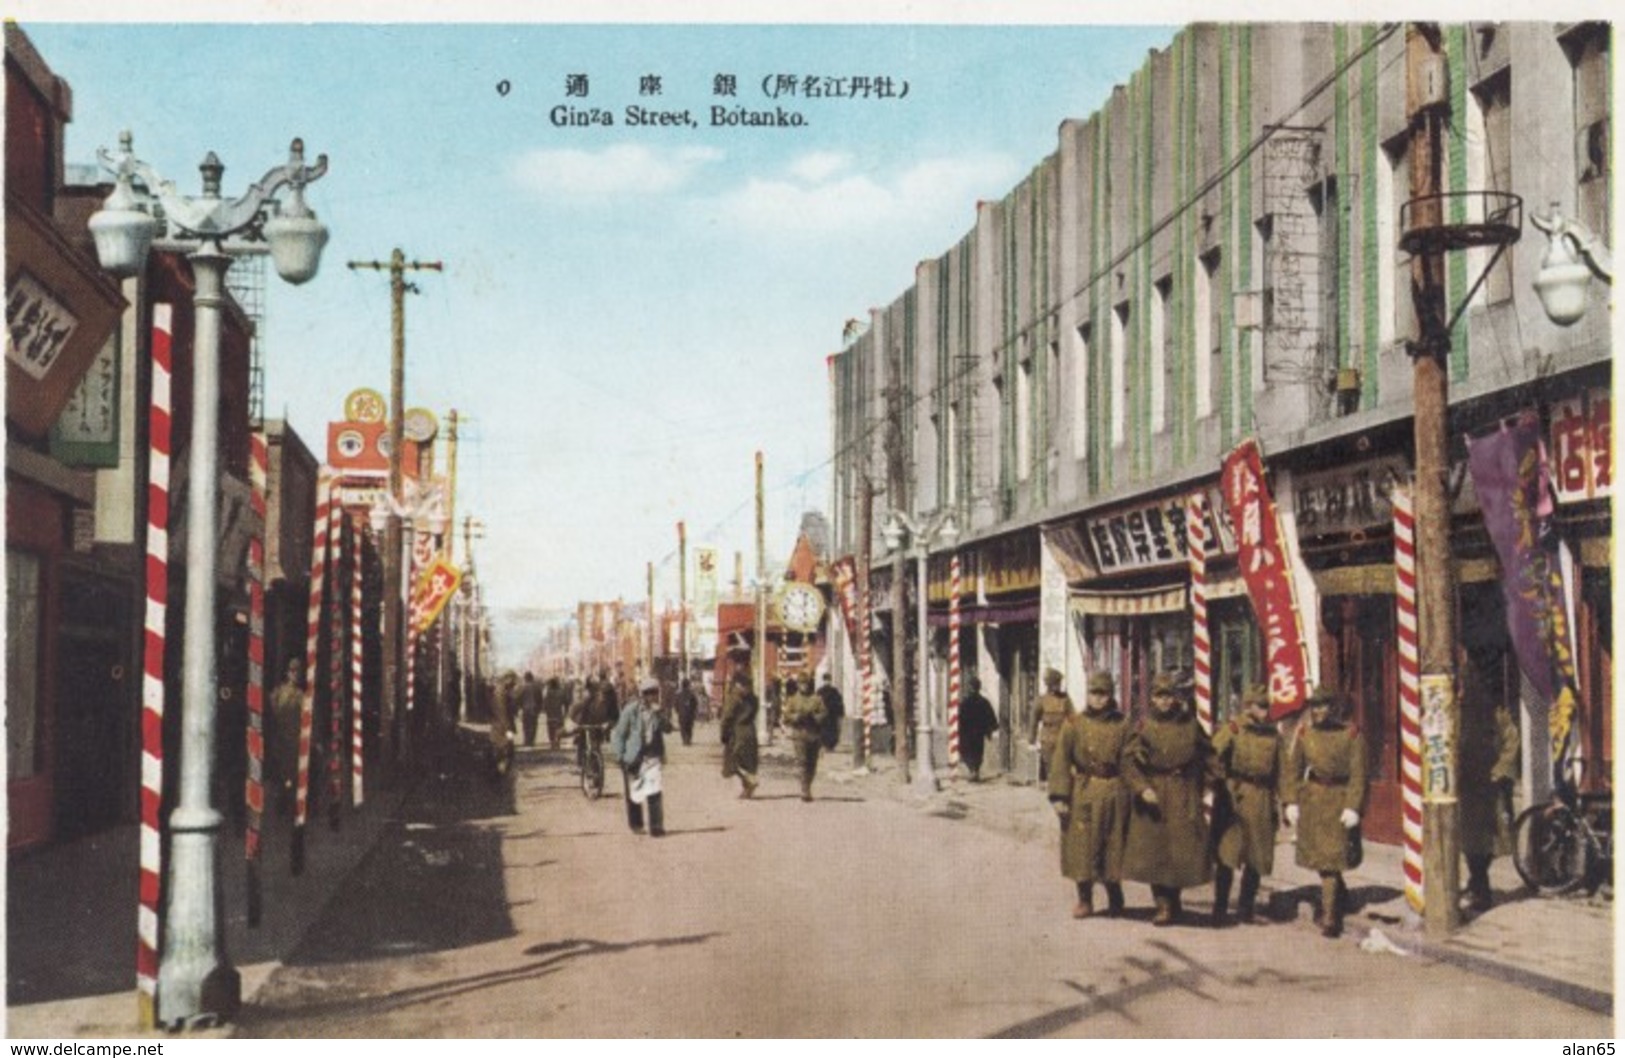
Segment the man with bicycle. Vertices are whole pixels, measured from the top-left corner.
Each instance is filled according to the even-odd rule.
[[[589,737],[595,746],[602,744],[605,733],[618,717],[613,688],[605,669],[597,681],[588,680],[581,701],[577,703],[571,718],[576,727],[575,736],[577,770],[584,768]]]

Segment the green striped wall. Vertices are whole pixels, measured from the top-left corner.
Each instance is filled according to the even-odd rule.
[[[1375,25],[1366,25],[1362,32],[1362,47],[1366,49],[1360,65],[1361,148],[1359,154],[1365,169],[1360,188],[1362,195],[1362,309],[1361,407],[1374,407],[1379,400],[1378,387],[1381,324],[1380,315],[1380,255],[1391,251],[1377,245],[1379,210],[1390,208],[1390,204],[1377,201],[1377,168],[1388,164],[1379,140],[1378,48],[1371,46],[1379,30]]]

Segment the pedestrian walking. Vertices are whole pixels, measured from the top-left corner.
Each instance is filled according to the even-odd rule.
[[[1286,747],[1275,725],[1269,721],[1269,694],[1266,685],[1257,684],[1247,688],[1242,697],[1242,715],[1222,724],[1213,737],[1213,748],[1224,782],[1214,802],[1213,825],[1216,841],[1215,891],[1212,916],[1214,927],[1224,926],[1235,871],[1242,874],[1236,913],[1242,923],[1254,922],[1255,901],[1262,876],[1272,872],[1278,826],[1277,792],[1286,764]]]
[[[845,715],[844,700],[839,690],[833,685],[830,674],[826,671],[823,675],[821,684],[817,692],[825,711],[822,734],[822,744],[825,751],[833,751],[839,743]]]
[[[750,674],[746,666],[735,669],[725,694],[721,735],[724,747],[722,773],[725,778],[739,776],[742,786],[740,798],[752,798],[758,784],[759,750],[755,724],[759,703],[750,685]]]
[[[1062,726],[1051,766],[1048,793],[1062,824],[1061,861],[1063,876],[1075,881],[1076,895],[1073,917],[1081,920],[1094,914],[1093,883],[1104,882],[1110,916],[1120,915],[1124,905],[1122,885],[1124,851],[1130,796],[1123,777],[1123,760],[1132,730],[1114,698],[1112,677],[1104,672],[1090,676],[1084,711],[1070,717]]]
[[[958,720],[960,753],[961,761],[969,772],[971,782],[978,784],[987,740],[998,734],[998,719],[988,699],[980,693],[980,682],[978,676],[972,675],[967,678],[965,694],[960,703]]]
[[[649,836],[658,838],[664,835],[663,791],[664,735],[670,728],[661,705],[659,682],[651,677],[645,677],[639,682],[638,697],[627,702],[621,711],[610,737],[610,749],[621,766],[629,829],[635,833],[643,833],[646,809]]]
[[[1512,791],[1521,770],[1520,733],[1511,711],[1501,697],[1504,654],[1496,650],[1468,647],[1460,667],[1462,677],[1459,764],[1459,821],[1462,850],[1467,867],[1466,891],[1469,909],[1480,912],[1490,909],[1494,900],[1488,872],[1495,857],[1512,852]]]
[[[693,690],[690,679],[685,677],[680,680],[679,689],[675,698],[675,707],[682,744],[686,746],[691,745],[694,726],[699,706],[697,693]]]
[[[542,707],[542,697],[541,688],[536,684],[533,672],[526,671],[517,694],[517,700],[524,746],[531,748],[535,743]]]
[[[571,693],[561,682],[557,675],[549,677],[543,693],[542,706],[545,715],[547,735],[550,749],[556,750],[560,745],[564,722]]]
[[[1047,782],[1049,774],[1049,767],[1062,725],[1074,711],[1072,703],[1061,687],[1063,676],[1058,670],[1049,667],[1044,674],[1046,692],[1039,697],[1034,708],[1029,739],[1032,749],[1038,754],[1039,766],[1039,782]]]
[[[1342,873],[1359,866],[1364,854],[1359,828],[1367,787],[1367,746],[1358,728],[1347,720],[1345,704],[1337,690],[1320,685],[1308,694],[1309,723],[1300,727],[1290,747],[1282,791],[1287,821],[1297,827],[1296,864],[1319,873],[1322,885],[1320,908],[1315,920],[1324,937],[1335,938],[1341,934],[1347,893]]]
[[[783,704],[783,719],[795,747],[800,776],[801,800],[808,802],[813,800],[811,789],[816,773],[818,758],[822,745],[825,708],[822,701],[814,692],[812,676],[803,673],[798,679],[793,675],[786,680],[787,696]]]
[[[1180,678],[1175,672],[1162,672],[1153,679],[1149,709],[1132,734],[1123,757],[1123,774],[1132,798],[1125,842],[1123,876],[1149,884],[1156,908],[1152,921],[1155,926],[1172,926],[1182,914],[1181,890],[1210,880],[1209,832],[1203,809],[1203,790],[1209,779],[1218,779],[1209,738],[1180,698]]]
[[[264,763],[265,785],[272,794],[277,815],[291,819],[295,811],[300,737],[300,723],[304,694],[302,685],[303,661],[292,655],[286,660],[284,680],[274,688],[270,697],[269,730],[265,743],[267,750]]]
[[[506,776],[511,766],[513,750],[513,714],[517,696],[518,678],[514,671],[508,669],[501,677],[491,696],[491,708],[489,730],[489,759],[492,781],[499,781]]]

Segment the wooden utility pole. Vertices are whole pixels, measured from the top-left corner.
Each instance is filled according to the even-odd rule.
[[[1450,539],[1448,424],[1448,358],[1450,343],[1442,244],[1438,240],[1412,257],[1412,290],[1419,335],[1412,348],[1414,375],[1415,510],[1417,529],[1418,628],[1423,729],[1428,738],[1423,795],[1424,924],[1429,935],[1444,936],[1460,926],[1457,904],[1459,844],[1457,785],[1460,715],[1455,693],[1455,582]],[[1410,233],[1444,228],[1442,189],[1442,131],[1450,116],[1447,65],[1441,52],[1438,26],[1410,23],[1406,31],[1406,99],[1409,124]]]
[[[894,751],[902,781],[909,782],[908,722],[910,701],[907,665],[907,627],[905,595],[906,559],[905,548],[900,545],[895,549],[891,582],[892,647],[891,685]],[[906,514],[907,503],[902,421],[903,414],[900,358],[894,353],[889,362],[889,385],[887,391],[887,419],[888,507],[899,514]]]
[[[645,670],[645,676],[653,677],[655,671],[654,664],[656,653],[656,627],[654,575],[654,564],[652,560],[647,562],[647,660]]]
[[[678,521],[677,526],[679,545],[679,654],[680,660],[679,681],[687,679],[689,675],[687,628],[687,591],[686,528],[684,521]]]
[[[363,269],[389,272],[391,284],[392,330],[389,478],[390,509],[386,525],[383,560],[384,585],[382,738],[386,761],[397,762],[406,756],[400,712],[405,699],[403,644],[403,539],[400,509],[402,502],[402,455],[404,447],[404,373],[405,351],[404,300],[407,289],[418,289],[403,279],[407,270],[442,270],[441,262],[406,262],[402,249],[394,248],[389,261],[347,262],[351,270]]]
[[[766,611],[767,586],[766,577],[763,452],[755,452],[755,518],[757,566],[756,585],[754,688],[759,704],[757,724],[759,742],[766,744],[772,737],[767,721],[766,698],[766,658],[767,654]]]
[[[456,497],[458,437],[459,416],[456,409],[451,409],[448,414],[447,453],[448,470],[447,523],[449,529],[444,538],[444,548],[447,561],[455,564],[454,551],[456,520],[455,501]]]

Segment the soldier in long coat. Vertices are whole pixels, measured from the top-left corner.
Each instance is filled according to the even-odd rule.
[[[739,776],[742,784],[740,798],[751,798],[758,784],[759,751],[756,729],[756,719],[759,702],[751,687],[748,668],[736,669],[725,696],[721,736],[724,744],[723,777]]]
[[[782,719],[794,743],[800,771],[801,800],[812,801],[811,787],[816,774],[819,753],[822,747],[822,730],[825,717],[824,703],[814,692],[811,674],[803,673],[798,680],[793,677],[786,679],[786,697],[782,706]]]
[[[1122,777],[1122,760],[1132,729],[1113,698],[1113,679],[1108,673],[1095,673],[1089,680],[1085,711],[1070,717],[1061,729],[1049,773],[1049,797],[1062,821],[1061,860],[1063,876],[1075,881],[1078,896],[1072,917],[1082,919],[1093,915],[1092,891],[1095,880],[1104,882],[1110,915],[1120,914],[1123,907],[1122,875],[1125,829],[1129,812],[1129,794]]]
[[[1065,722],[1074,712],[1071,700],[1061,689],[1062,675],[1057,669],[1049,668],[1044,675],[1046,691],[1037,701],[1031,725],[1030,739],[1032,747],[1038,754],[1041,782],[1048,780],[1049,769],[1061,728]]]
[[[1214,821],[1217,838],[1213,926],[1223,926],[1235,870],[1242,872],[1237,917],[1244,923],[1254,922],[1254,907],[1261,876],[1272,871],[1278,825],[1277,790],[1286,765],[1286,747],[1275,725],[1268,720],[1269,700],[1268,688],[1260,684],[1248,688],[1242,696],[1243,714],[1220,726],[1213,738],[1214,753],[1226,781],[1215,806]]]
[[[1204,884],[1210,879],[1209,832],[1203,809],[1203,790],[1209,779],[1217,779],[1210,739],[1181,700],[1178,676],[1166,672],[1154,677],[1149,711],[1137,727],[1124,753],[1123,775],[1133,798],[1125,846],[1124,877],[1150,884],[1156,908],[1152,923],[1160,927],[1174,924],[1182,910],[1180,890]]]
[[[1462,680],[1459,761],[1459,822],[1462,852],[1468,869],[1467,892],[1471,910],[1486,911],[1494,904],[1488,871],[1495,856],[1511,853],[1512,789],[1521,772],[1520,733],[1510,710],[1498,695],[1499,656],[1481,657],[1471,651],[1461,668]]]
[[[1346,892],[1341,874],[1359,865],[1363,854],[1359,825],[1367,790],[1367,747],[1361,732],[1347,720],[1341,695],[1330,687],[1317,687],[1308,695],[1309,724],[1301,726],[1291,746],[1281,789],[1287,821],[1297,827],[1296,861],[1299,866],[1319,872],[1322,884],[1321,906],[1315,922],[1327,938],[1341,935]]]

